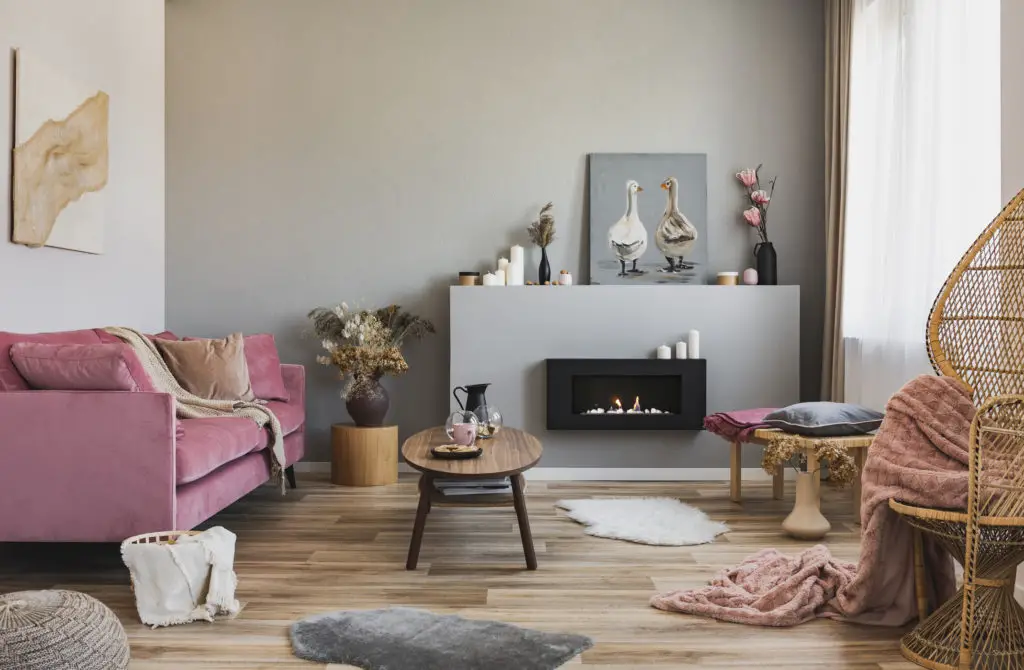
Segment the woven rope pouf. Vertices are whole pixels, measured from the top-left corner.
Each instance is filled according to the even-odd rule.
[[[60,590],[14,592],[0,595],[0,668],[17,668],[25,670],[120,670],[127,668],[130,655],[127,635],[114,613],[98,600],[82,593]]]

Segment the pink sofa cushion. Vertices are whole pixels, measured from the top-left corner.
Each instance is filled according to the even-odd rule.
[[[272,400],[289,401],[289,395],[284,383],[281,368],[281,364],[273,334],[244,335],[244,353],[253,392],[256,398],[263,400]],[[186,341],[200,339],[196,338],[186,337]]]
[[[21,376],[33,389],[50,390],[111,391],[156,391],[134,351],[127,344],[47,344],[28,342],[18,342],[11,346],[10,357]]]
[[[184,484],[198,480],[216,469],[249,453],[263,450],[270,444],[270,428],[260,429],[252,420],[244,417],[217,417],[198,419],[183,419],[179,421],[185,428],[185,438],[179,436],[176,446],[176,484]],[[291,435],[304,424],[304,407],[273,401],[267,403],[268,408],[279,418],[284,436]]]
[[[176,441],[176,483],[180,485],[198,480],[223,465],[251,452],[261,439],[262,430],[251,419],[243,417],[217,417],[213,418],[184,419],[180,422],[185,426],[185,435]]]
[[[95,330],[79,330],[48,333],[23,334],[0,331],[0,391],[8,391],[29,390],[30,386],[17,370],[10,356],[10,347],[17,342],[27,342],[57,344],[95,344],[100,342]]]

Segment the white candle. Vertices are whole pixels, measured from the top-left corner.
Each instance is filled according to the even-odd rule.
[[[495,285],[504,286],[506,283],[506,273],[504,269],[498,269],[493,273],[496,278]],[[506,265],[507,268],[507,262]]]
[[[672,353],[670,348],[666,345],[662,345],[657,348],[656,355],[657,359],[671,359]]]
[[[687,342],[681,341],[676,343],[675,348],[675,354],[677,359],[687,359]]]
[[[696,330],[689,330],[687,336],[687,342],[688,358],[692,359],[696,359],[700,358],[699,345],[699,332]]]
[[[498,259],[497,270],[504,273],[504,278],[507,278],[509,261],[507,258],[502,257]],[[506,283],[503,280],[502,283]]]
[[[559,274],[558,283],[565,286],[572,286],[573,282],[572,274],[567,272]]]
[[[747,268],[742,275],[744,284],[749,285],[757,285],[758,281],[758,274],[755,268]]]
[[[518,286],[524,284],[524,267],[522,262],[511,261],[507,267],[506,271],[507,273],[506,279],[509,286]]]
[[[519,245],[515,245],[510,248],[510,263],[519,263],[520,265],[524,265],[524,248]]]
[[[494,286],[498,285],[497,276],[493,273],[485,273],[482,278],[482,286]]]

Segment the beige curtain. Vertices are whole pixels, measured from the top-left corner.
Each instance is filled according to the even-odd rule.
[[[842,327],[842,289],[847,172],[850,62],[854,0],[826,0],[825,89],[825,167],[826,189],[825,197],[826,229],[826,290],[821,395],[824,400],[842,401],[844,385],[844,353]]]

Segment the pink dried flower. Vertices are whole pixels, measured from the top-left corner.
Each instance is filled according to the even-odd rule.
[[[760,210],[756,207],[752,207],[743,211],[743,215],[746,220],[751,226],[756,227],[760,226],[762,220]]]
[[[763,190],[754,190],[750,195],[750,199],[755,203],[761,205],[767,204],[770,200],[770,197],[767,191]]]
[[[737,173],[736,172],[736,177],[745,187],[749,188],[756,185],[758,179],[756,170],[752,169],[745,169]]]

